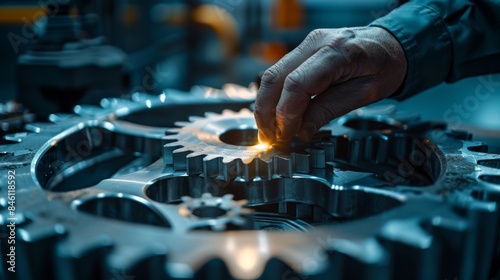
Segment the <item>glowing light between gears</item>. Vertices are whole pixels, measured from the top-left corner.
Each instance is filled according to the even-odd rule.
[[[259,253],[256,248],[250,247],[244,247],[239,249],[236,253],[236,261],[238,264],[240,269],[241,269],[246,273],[252,272],[256,267],[258,263],[259,255]]]
[[[272,147],[268,144],[263,142],[253,146],[256,150],[265,151],[267,151]]]

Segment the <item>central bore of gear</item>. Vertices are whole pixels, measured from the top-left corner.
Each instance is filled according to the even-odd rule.
[[[192,214],[198,217],[203,218],[216,218],[224,215],[228,212],[227,211],[219,207],[215,206],[201,206],[203,207],[199,207],[192,210]]]
[[[231,129],[221,134],[219,137],[221,141],[227,144],[239,146],[253,146],[258,144],[258,129]]]

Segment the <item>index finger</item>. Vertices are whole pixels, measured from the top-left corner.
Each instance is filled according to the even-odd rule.
[[[308,107],[312,97],[323,93],[330,86],[343,80],[346,72],[349,65],[348,60],[342,52],[330,46],[324,46],[287,76],[285,80],[281,96],[276,107],[276,121],[279,133],[278,137],[285,141],[294,137],[301,127],[304,113]]]
[[[262,77],[260,87],[258,91],[255,103],[254,115],[259,132],[259,140],[270,143],[274,142],[276,135],[276,107],[280,99],[285,79],[293,71],[317,51],[323,38],[319,36],[320,32],[313,31],[299,46],[286,55],[275,64],[265,71]]]

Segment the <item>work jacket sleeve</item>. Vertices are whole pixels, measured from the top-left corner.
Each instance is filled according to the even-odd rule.
[[[500,72],[500,0],[415,0],[398,7],[387,15],[374,21],[369,25],[381,27],[389,31],[400,43],[404,49],[408,65],[405,81],[402,86],[392,97],[396,99],[404,99],[444,81],[451,82],[471,76]]]

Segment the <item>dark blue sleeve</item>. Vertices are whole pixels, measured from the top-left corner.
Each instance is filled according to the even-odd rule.
[[[404,84],[392,97],[396,99],[404,99],[444,81],[451,82],[471,76],[500,72],[500,0],[415,0],[398,7],[387,15],[374,21],[370,25],[384,28],[393,34],[398,40],[404,49],[408,64],[407,72]]]

